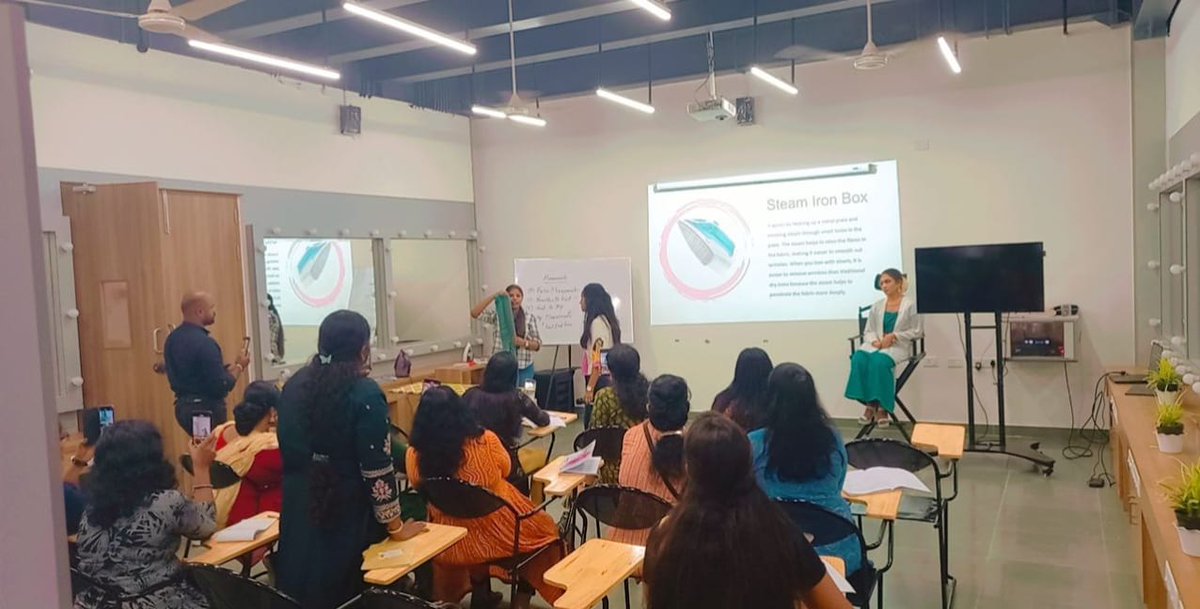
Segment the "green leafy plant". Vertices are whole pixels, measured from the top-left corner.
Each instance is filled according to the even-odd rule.
[[[1179,479],[1175,482],[1163,483],[1166,497],[1176,515],[1179,526],[1193,530],[1200,530],[1200,462],[1189,465],[1181,462],[1181,470]]]
[[[1158,406],[1156,418],[1156,427],[1157,433],[1167,435],[1180,435],[1184,433],[1184,413],[1180,397],[1174,403],[1162,404]]]
[[[1182,376],[1175,370],[1173,365],[1167,359],[1160,359],[1157,368],[1150,371],[1146,378],[1147,384],[1154,389],[1167,392],[1179,390],[1182,380]]]

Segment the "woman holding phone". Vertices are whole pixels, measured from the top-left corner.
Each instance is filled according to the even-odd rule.
[[[533,354],[541,349],[541,340],[536,317],[523,308],[524,293],[520,286],[512,284],[476,304],[471,311],[472,317],[492,327],[493,352],[501,350],[502,342],[498,320],[498,313],[493,305],[501,295],[507,295],[511,303],[515,330],[514,341],[518,366],[517,387],[523,387],[526,382],[534,380],[535,370],[533,362]]]
[[[621,342],[621,331],[611,296],[600,283],[590,283],[584,287],[581,294],[580,305],[585,317],[583,333],[579,343],[584,350],[583,373],[588,382],[584,400],[589,407],[586,419],[590,419],[590,408],[597,390],[610,384],[603,362],[605,352]]]

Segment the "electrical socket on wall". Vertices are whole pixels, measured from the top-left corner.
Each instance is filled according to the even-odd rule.
[[[940,366],[940,362],[938,358],[934,357],[926,356],[922,362],[923,366],[927,368],[936,368]]]
[[[956,368],[960,369],[965,367],[965,363],[962,359],[956,358],[951,358],[947,360],[947,368]]]

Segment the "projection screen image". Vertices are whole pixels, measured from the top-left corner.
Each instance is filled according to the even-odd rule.
[[[902,266],[897,164],[894,160],[782,172],[650,185],[648,201],[651,325],[854,319],[859,308],[881,298],[873,286],[875,274],[885,268]]]

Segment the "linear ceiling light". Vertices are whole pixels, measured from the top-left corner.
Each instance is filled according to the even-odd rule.
[[[596,89],[596,93],[599,97],[647,114],[654,114],[655,108],[651,105],[634,100],[610,91],[602,87]]]
[[[629,0],[634,4],[643,9],[649,12],[663,21],[667,21],[671,19],[671,12],[662,4],[655,0]]]
[[[750,67],[750,73],[758,78],[790,95],[798,95],[798,88],[787,82],[773,75],[757,66]]]
[[[441,33],[420,25],[393,15],[352,2],[343,2],[343,9],[352,14],[357,15],[404,32],[430,41],[468,55],[475,55],[477,51],[475,46],[453,38]]]
[[[945,60],[954,74],[961,74],[962,68],[955,52],[951,47],[944,35],[938,37],[937,42],[940,50]]]
[[[543,118],[522,114],[508,114],[507,118],[516,122],[523,124],[540,127],[545,127],[547,123]]]
[[[485,106],[473,105],[470,110],[475,114],[492,118],[496,118],[503,119],[507,117],[506,112]]]
[[[329,80],[340,80],[340,72],[327,68],[299,62],[292,60],[223,44],[207,42],[192,39],[188,41],[190,47],[213,53],[309,75]]]

